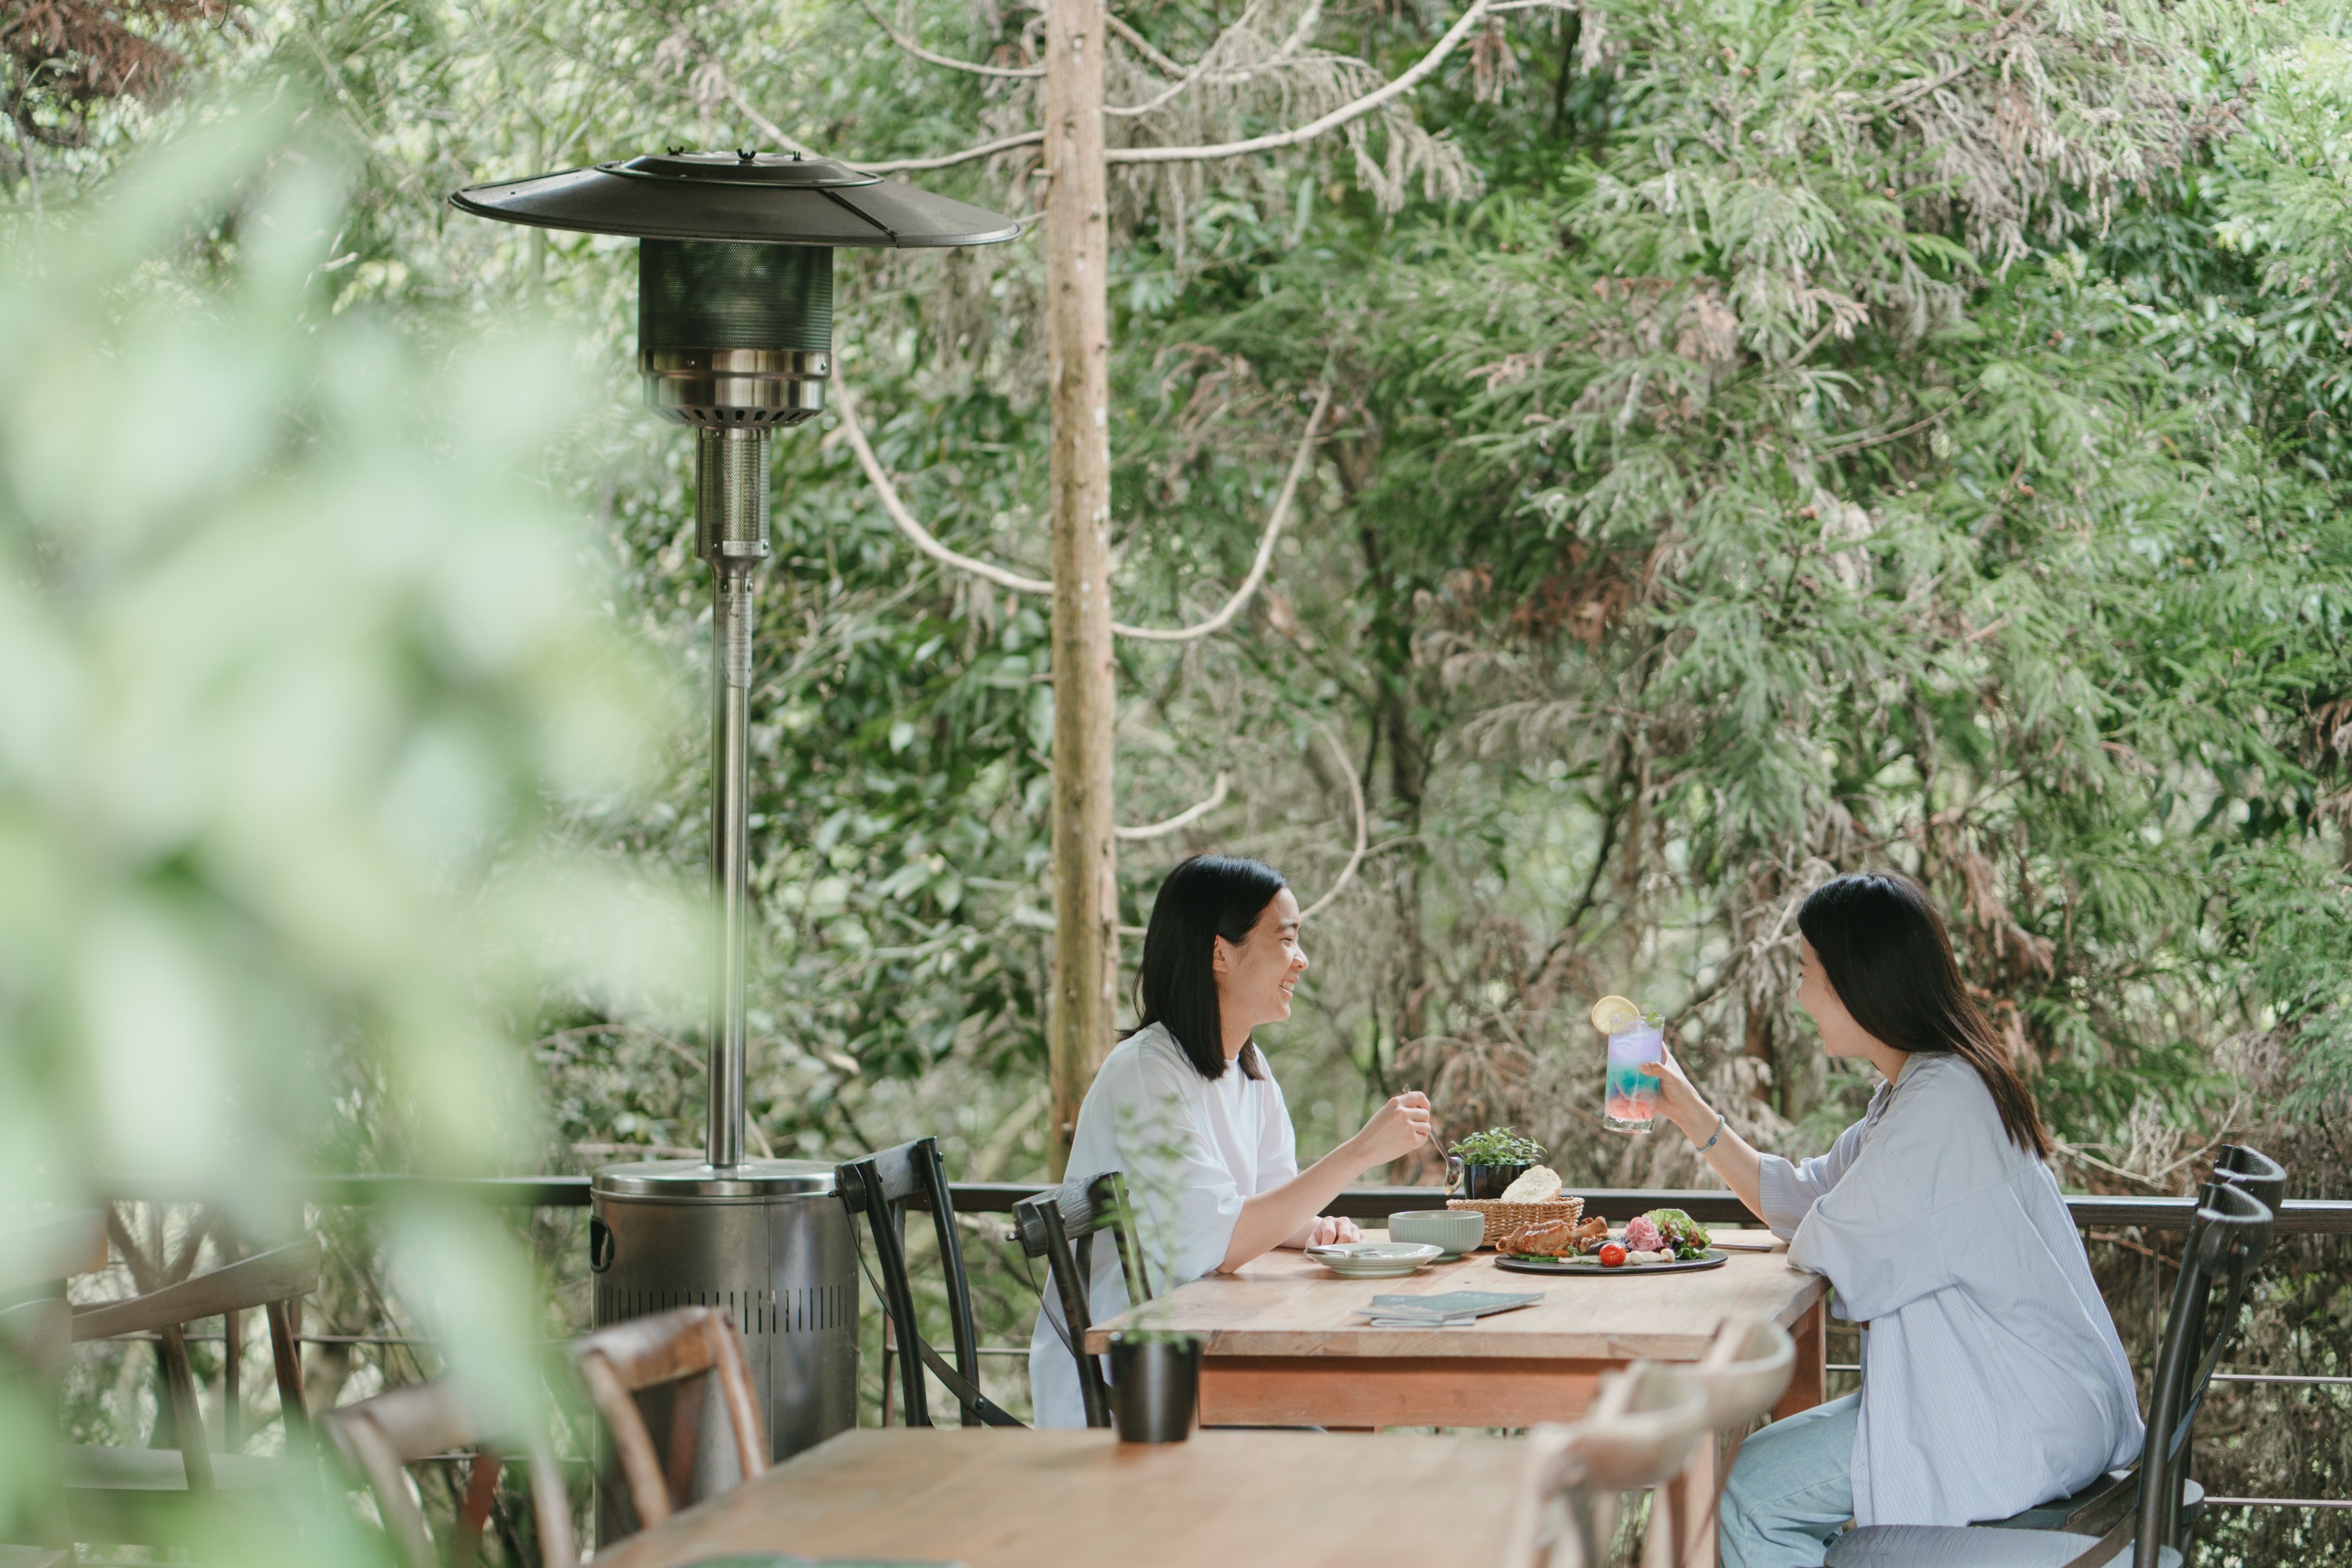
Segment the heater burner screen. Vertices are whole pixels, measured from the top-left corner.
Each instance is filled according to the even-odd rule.
[[[823,247],[763,244],[646,239],[641,246],[639,358],[650,405],[670,418],[704,427],[751,430],[797,425],[822,410],[831,356],[832,252]]]
[[[823,355],[830,352],[833,312],[832,250],[819,247],[647,239],[641,244],[639,347],[642,353],[724,350],[795,351]]]

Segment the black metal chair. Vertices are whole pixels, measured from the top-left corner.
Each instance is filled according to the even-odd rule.
[[[1053,1190],[1020,1201],[1013,1208],[1014,1236],[1028,1258],[1045,1257],[1063,1314],[1057,1327],[1076,1361],[1087,1426],[1108,1428],[1113,1421],[1099,1357],[1085,1353],[1084,1342],[1092,1322],[1088,1293],[1093,1272],[1093,1241],[1097,1233],[1109,1232],[1116,1245],[1130,1303],[1140,1303],[1151,1298],[1144,1262],[1131,1230],[1131,1214],[1121,1173],[1113,1172],[1070,1181]]]
[[[2072,1495],[2052,1500],[2004,1520],[1978,1521],[2003,1528],[2104,1534],[2135,1506],[2137,1466],[2108,1471]],[[2209,1181],[2226,1182],[2248,1192],[2274,1215],[2284,1195],[2284,1169],[2260,1152],[2246,1146],[2226,1144],[2220,1146]],[[2183,1528],[2193,1523],[2203,1504],[2203,1488],[2183,1473],[2179,1479],[2178,1515]]]
[[[962,1425],[1024,1426],[986,1396],[980,1387],[978,1349],[968,1282],[948,1184],[936,1138],[925,1138],[841,1164],[836,1170],[836,1188],[851,1216],[853,1227],[862,1214],[873,1237],[881,1279],[877,1289],[897,1342],[906,1426],[932,1426],[922,1373],[927,1367],[959,1402]],[[909,1207],[929,1210],[943,1274],[954,1364],[950,1366],[921,1335],[906,1256],[905,1216]]]
[[[2286,1173],[2284,1167],[2261,1152],[2247,1146],[2223,1143],[2217,1152],[2211,1180],[2226,1181],[2243,1189],[2276,1215],[2284,1200]]]
[[[2112,1516],[2103,1534],[1982,1525],[1956,1527],[1875,1526],[1849,1531],[1831,1545],[1827,1568],[2088,1568],[2118,1561],[2128,1545],[2133,1568],[2179,1568],[2184,1559],[2179,1542],[2188,1436],[2216,1366],[2235,1339],[2249,1278],[2263,1255],[2273,1223],[2273,1212],[2228,1174],[2219,1173],[2201,1186],[2155,1373],[2146,1446],[2134,1486],[2117,1483],[2075,1512],[2090,1529]]]

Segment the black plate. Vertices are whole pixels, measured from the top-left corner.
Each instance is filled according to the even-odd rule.
[[[1706,1270],[1723,1266],[1727,1260],[1727,1253],[1718,1248],[1708,1248],[1700,1258],[1658,1264],[1632,1265],[1612,1268],[1601,1268],[1594,1258],[1564,1259],[1499,1257],[1496,1267],[1506,1270],[1553,1276],[1574,1275],[1635,1276],[1665,1272]]]

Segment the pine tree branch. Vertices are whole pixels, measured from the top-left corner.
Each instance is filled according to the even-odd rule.
[[[1340,127],[1410,92],[1433,73],[1486,16],[1491,0],[1473,0],[1454,24],[1420,61],[1381,89],[1338,108],[1301,127],[1232,142],[1203,146],[1118,148],[1108,151],[1106,160],[1112,163],[1148,163],[1219,160],[1299,145]]]

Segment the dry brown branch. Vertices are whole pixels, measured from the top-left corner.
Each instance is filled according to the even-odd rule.
[[[1171,642],[1195,640],[1222,630],[1236,618],[1263,584],[1279,537],[1291,511],[1297,486],[1311,462],[1313,447],[1332,397],[1329,387],[1321,388],[1271,511],[1252,565],[1244,581],[1220,610],[1204,621],[1176,629],[1149,629],[1114,624],[1115,634],[1139,640]]]
[[[1018,593],[1049,595],[1053,590],[1051,582],[1017,574],[1003,567],[965,555],[944,545],[915,519],[873,451],[859,419],[848,386],[836,367],[833,388],[835,410],[840,418],[840,429],[851,444],[860,464],[895,524],[920,552],[945,565]]]
[[[1026,146],[1042,144],[1043,132],[1029,131],[939,156],[898,160],[867,161],[846,155],[838,161],[865,172],[878,174],[945,168]],[[754,106],[740,86],[728,79],[723,95],[767,140],[784,151],[797,152],[808,157],[826,156],[789,135]]]
[[[1050,581],[1027,576],[960,552],[943,544],[913,516],[873,451],[847,387],[837,368],[833,384],[842,430],[895,524],[919,551],[943,564],[1019,593],[1048,596],[1054,591]],[[1140,640],[1170,642],[1195,640],[1223,629],[1236,618],[1261,586],[1292,507],[1297,488],[1311,460],[1312,448],[1331,398],[1329,388],[1322,388],[1273,507],[1248,575],[1221,609],[1203,621],[1178,628],[1146,628],[1114,623],[1115,634]]]
[[[1002,67],[964,60],[935,53],[897,32],[866,0],[860,0],[861,6],[868,16],[901,50],[928,64],[982,76],[1003,79],[1040,79],[1045,74],[1044,66]]]
[[[1329,906],[1352,879],[1366,855],[1369,834],[1369,816],[1363,785],[1344,747],[1319,724],[1315,729],[1331,749],[1349,786],[1355,816],[1355,838],[1352,854],[1326,893],[1300,913],[1301,925]]]
[[[1177,831],[1207,815],[1225,801],[1229,787],[1229,774],[1221,771],[1216,776],[1211,795],[1182,812],[1157,823],[1137,827],[1114,826],[1114,837],[1124,841],[1146,841]]]
[[[1133,164],[1213,161],[1297,146],[1339,128],[1410,92],[1436,69],[1487,14],[1490,0],[1473,0],[1454,24],[1421,60],[1381,88],[1331,110],[1307,124],[1286,131],[1214,145],[1133,147],[1109,150],[1106,155],[1108,163]]]

